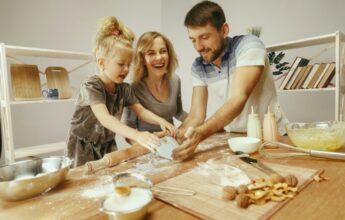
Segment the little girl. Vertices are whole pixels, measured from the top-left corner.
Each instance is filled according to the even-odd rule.
[[[124,106],[128,106],[143,120],[150,123],[159,125],[163,131],[167,131],[174,137],[176,130],[174,126],[162,118],[145,109],[139,102],[128,84],[123,82],[128,73],[133,54],[132,45],[134,38],[133,32],[114,17],[107,17],[102,20],[96,37],[94,53],[99,69],[99,74],[91,77],[81,85],[79,94],[76,103],[76,108],[71,122],[71,126],[68,139],[68,156],[74,158],[74,162],[76,166],[82,165],[89,161],[100,159],[107,153],[117,150],[115,139],[115,133],[134,140],[152,151],[157,147],[159,139],[154,135],[148,132],[140,132],[124,124],[120,121]]]

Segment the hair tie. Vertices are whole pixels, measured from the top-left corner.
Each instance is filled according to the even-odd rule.
[[[117,36],[121,35],[122,31],[121,33],[121,30],[117,29],[114,30],[110,33],[115,36]]]

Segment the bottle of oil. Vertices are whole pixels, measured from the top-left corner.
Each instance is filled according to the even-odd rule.
[[[250,137],[254,137],[259,139],[262,140],[262,132],[261,123],[258,114],[254,112],[253,106],[251,106],[251,112],[248,116],[247,125],[247,136]]]
[[[263,137],[264,141],[278,142],[278,131],[277,124],[276,122],[274,113],[271,113],[270,108],[269,106],[267,112],[264,116],[263,125]]]

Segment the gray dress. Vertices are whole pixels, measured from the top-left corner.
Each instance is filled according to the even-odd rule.
[[[88,161],[96,160],[102,158],[107,153],[117,150],[115,139],[115,133],[102,126],[92,111],[91,105],[99,104],[101,103],[105,104],[110,114],[121,120],[124,107],[133,105],[138,102],[129,84],[125,83],[117,84],[115,93],[111,94],[105,89],[104,85],[98,76],[91,76],[86,82],[81,85],[79,94],[77,98],[75,111],[72,118],[69,134],[67,141],[68,149],[68,156],[75,159],[74,163],[78,166],[82,165]]]
[[[152,95],[143,79],[137,83],[132,83],[132,88],[135,94],[139,101],[144,107],[152,112],[157,115],[163,118],[173,124],[173,117],[181,121],[183,121],[187,115],[187,114],[183,109],[181,97],[181,85],[180,78],[174,73],[169,81],[170,93],[169,99],[163,102],[159,101]],[[149,132],[161,131],[160,126],[147,123],[139,119],[135,114],[135,113],[128,108],[126,108],[124,113],[125,117],[125,121],[127,125],[140,131],[151,131]]]

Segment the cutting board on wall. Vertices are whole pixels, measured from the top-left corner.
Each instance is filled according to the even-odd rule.
[[[202,172],[197,167],[187,172],[157,184],[155,186],[164,187],[172,187],[195,191],[196,191],[196,194],[192,196],[184,196],[172,194],[161,194],[155,195],[155,197],[174,206],[201,218],[204,219],[217,219],[221,220],[226,219],[266,219],[273,215],[278,210],[286,204],[288,200],[281,202],[269,202],[263,205],[251,205],[246,209],[238,208],[235,201],[227,201],[222,199],[222,187],[219,181],[221,177],[218,177],[213,174],[209,176]],[[312,181],[314,176],[321,172],[317,170],[299,167],[284,165],[269,163],[264,163],[268,166],[284,176],[291,174],[295,175],[299,179],[298,190],[300,191],[308,185]],[[231,160],[217,161],[226,164],[239,168],[247,174],[252,179],[267,178],[267,175],[250,165],[245,163],[234,156],[232,156]]]
[[[41,91],[41,86],[38,68],[37,65],[21,64],[11,64],[10,68],[11,74],[12,89],[13,91],[14,100],[31,100],[40,99],[42,98]]]
[[[69,77],[67,70],[63,67],[57,67],[51,66],[53,67],[47,67],[45,71],[47,82],[47,88],[57,88],[59,93],[59,99],[67,99],[72,97],[72,89],[70,84]]]

